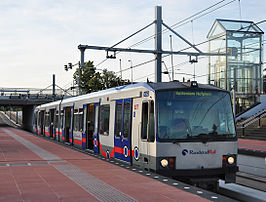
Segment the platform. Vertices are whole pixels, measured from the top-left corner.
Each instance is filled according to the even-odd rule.
[[[245,139],[239,139],[238,144],[238,164],[240,173],[238,174],[242,177],[247,175],[251,175],[253,179],[261,182],[265,183],[266,177],[266,141],[257,140]],[[246,179],[249,177],[245,177]],[[265,189],[260,189],[263,190]]]
[[[8,127],[0,127],[0,149],[1,153],[0,162],[0,201],[99,201],[193,201],[202,202],[211,200],[214,201],[223,201],[226,199],[222,196],[193,187],[185,186],[181,183],[149,172],[139,170],[114,161],[97,156],[88,155],[48,140],[20,130]]]
[[[239,138],[238,141],[238,149],[240,154],[245,154],[257,156],[266,157],[266,141],[260,140],[247,139],[243,139]]]

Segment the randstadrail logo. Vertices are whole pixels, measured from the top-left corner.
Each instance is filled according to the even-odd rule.
[[[216,149],[212,150],[213,149],[205,150],[201,150],[197,151],[184,149],[182,150],[182,154],[183,156],[190,155],[204,155],[208,154],[212,155],[216,154]]]
[[[189,150],[185,149],[183,151],[182,149],[182,154],[183,156],[187,155],[188,151]]]

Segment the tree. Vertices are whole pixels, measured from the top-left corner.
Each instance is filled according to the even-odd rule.
[[[102,73],[98,72],[96,72],[96,68],[94,66],[93,61],[89,61],[84,64],[85,67],[80,69],[80,86],[82,93],[88,93],[106,89],[113,87],[129,84],[131,82],[128,80],[124,80],[120,77],[116,76],[115,73],[106,69],[103,70]],[[78,67],[73,75],[76,84],[78,84],[79,73],[79,69]]]

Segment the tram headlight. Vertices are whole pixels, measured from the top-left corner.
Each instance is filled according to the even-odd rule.
[[[223,167],[230,166],[235,166],[237,163],[237,155],[235,154],[230,154],[226,155],[223,155],[222,161],[222,165]]]
[[[162,159],[161,162],[162,167],[167,167],[168,165],[168,160],[164,159]]]
[[[234,157],[230,156],[231,157],[228,157],[227,161],[230,165],[234,164],[235,160]]]

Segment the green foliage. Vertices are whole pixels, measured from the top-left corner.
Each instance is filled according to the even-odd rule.
[[[0,109],[0,111],[5,111],[7,109],[3,106],[1,106]]]
[[[82,93],[88,93],[106,89],[123,85],[129,84],[131,82],[128,80],[123,80],[121,77],[117,77],[114,72],[106,70],[105,68],[100,74],[100,72],[96,72],[94,65],[92,61],[89,61],[85,63],[85,67],[80,69],[80,87],[82,91]],[[79,69],[78,67],[73,75],[76,84],[78,84],[79,73]]]

